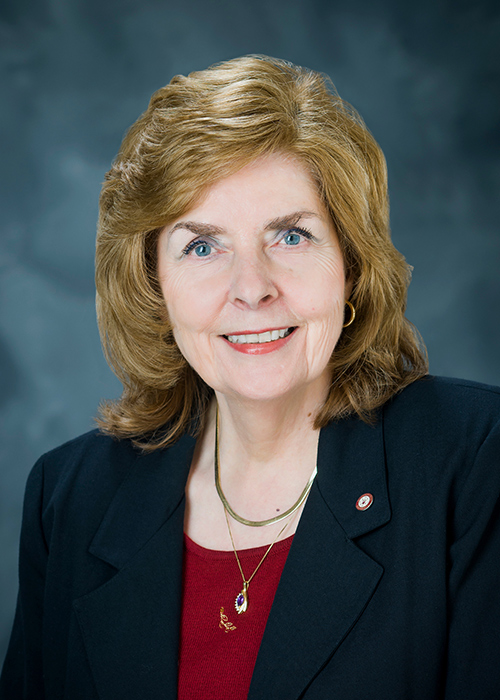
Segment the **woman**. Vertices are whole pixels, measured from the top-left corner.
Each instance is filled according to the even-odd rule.
[[[409,269],[389,238],[385,164],[381,151],[358,116],[319,74],[268,57],[243,57],[173,81],[154,95],[148,109],[128,133],[103,187],[97,247],[98,318],[107,355],[125,388],[121,400],[102,406],[100,432],[89,433],[49,453],[37,463],[28,481],[21,547],[19,606],[2,682],[2,698],[134,699],[141,698],[321,699],[494,698],[498,692],[499,564],[500,390],[461,381],[429,378],[420,338],[404,316]]]

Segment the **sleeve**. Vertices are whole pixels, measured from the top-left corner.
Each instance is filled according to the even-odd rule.
[[[453,543],[450,548],[449,575],[449,638],[445,700],[495,700],[500,697],[500,420],[482,444],[458,499],[453,516],[452,535]]]
[[[35,465],[28,479],[25,494],[19,558],[19,591],[16,612],[10,642],[0,678],[0,700],[45,700],[43,677],[42,640],[43,602],[48,549],[44,536],[42,526],[43,472],[43,462],[41,458]]]

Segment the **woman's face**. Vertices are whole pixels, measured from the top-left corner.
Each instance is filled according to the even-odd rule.
[[[159,278],[176,341],[184,357],[210,387],[228,396],[258,400],[298,396],[304,391],[317,391],[323,401],[330,380],[327,365],[342,330],[344,303],[347,294],[343,259],[334,227],[319,198],[311,177],[298,161],[284,155],[270,155],[259,159],[210,187],[196,206],[162,230],[158,245],[158,264]]]

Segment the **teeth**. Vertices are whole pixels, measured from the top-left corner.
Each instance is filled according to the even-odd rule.
[[[227,335],[229,342],[237,344],[246,344],[265,343],[277,340],[285,337],[290,334],[293,328],[287,328],[283,329],[270,331],[258,334],[236,335]]]

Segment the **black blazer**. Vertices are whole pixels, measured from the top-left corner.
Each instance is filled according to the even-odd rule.
[[[500,696],[500,390],[461,381],[430,378],[416,382],[386,404],[372,427],[354,418],[331,424],[320,432],[318,474],[296,532],[265,631],[248,696],[251,700],[359,700],[364,697],[377,700],[497,700]],[[12,638],[0,686],[1,699],[152,700],[176,698],[178,633],[180,617],[184,489],[195,441],[187,435],[167,450],[143,455],[127,441],[117,441],[93,431],[40,458],[28,480],[20,555],[20,596]],[[363,512],[354,507],[360,494],[372,493],[373,505]]]

